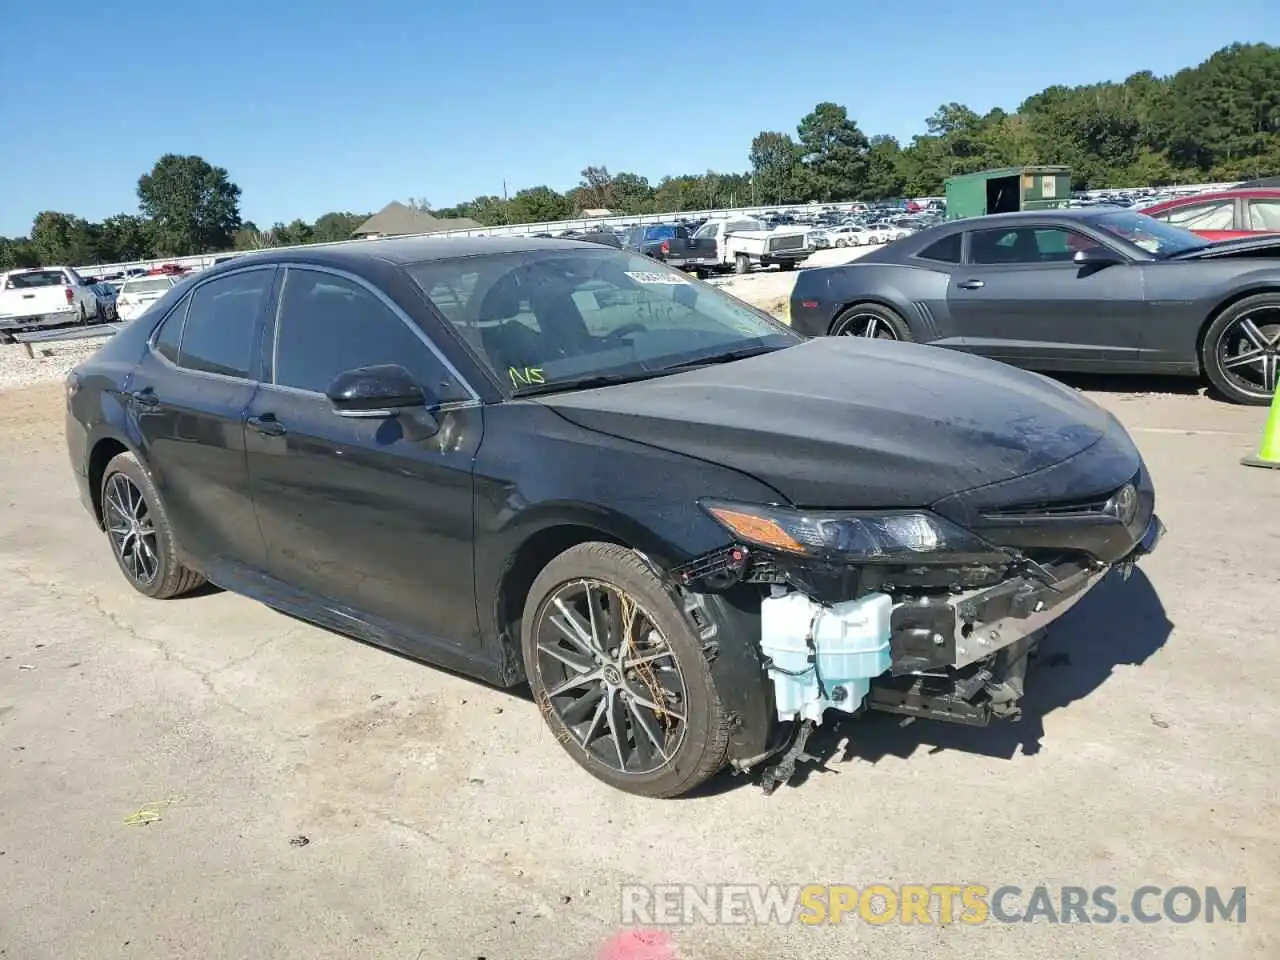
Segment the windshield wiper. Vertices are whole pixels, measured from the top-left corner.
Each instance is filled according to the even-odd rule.
[[[774,352],[783,348],[758,345],[690,359],[661,367],[662,371],[672,371],[709,365],[726,363]]]
[[[591,375],[574,378],[570,378],[523,386],[513,392],[513,397],[521,397],[574,390],[586,389],[650,379],[662,375],[663,371],[646,370],[628,373]]]

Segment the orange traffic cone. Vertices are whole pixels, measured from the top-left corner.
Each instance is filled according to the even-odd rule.
[[[1276,389],[1265,425],[1258,453],[1254,456],[1243,458],[1241,464],[1251,466],[1280,469],[1280,389]]]

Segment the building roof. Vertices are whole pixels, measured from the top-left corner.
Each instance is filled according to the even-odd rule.
[[[482,224],[467,218],[456,218],[450,219],[438,218],[426,212],[417,211],[399,201],[393,201],[357,228],[352,235],[357,238],[371,235],[396,236],[441,232],[451,230],[480,228]]]

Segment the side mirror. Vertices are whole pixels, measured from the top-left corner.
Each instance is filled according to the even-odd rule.
[[[397,364],[385,364],[352,369],[339,374],[328,387],[327,396],[337,414],[344,417],[365,418],[389,418],[407,410],[425,408],[429,399],[422,387],[405,368]]]
[[[1074,264],[1081,267],[1101,268],[1122,263],[1121,257],[1099,245],[1076,251],[1072,258]]]

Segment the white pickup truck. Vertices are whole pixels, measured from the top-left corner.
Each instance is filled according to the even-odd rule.
[[[709,220],[700,227],[688,242],[688,250],[681,251],[680,262],[673,263],[686,271],[702,274],[732,270],[740,274],[748,273],[754,266],[778,265],[783,270],[791,270],[812,252],[807,245],[807,228],[779,227],[771,230],[761,221],[743,217],[731,218],[721,217]]]
[[[0,273],[0,342],[12,342],[12,334],[37,328],[57,326],[76,322],[85,323],[99,316],[99,297],[71,267],[54,266],[41,268],[23,269]]]

